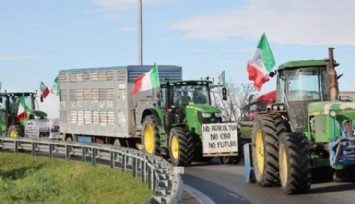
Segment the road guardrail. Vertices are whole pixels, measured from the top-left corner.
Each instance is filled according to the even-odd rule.
[[[123,171],[131,171],[133,176],[140,176],[143,182],[148,183],[149,188],[153,190],[153,197],[145,203],[156,203],[169,204],[182,203],[183,183],[180,174],[183,174],[185,168],[181,167],[174,167],[167,161],[160,157],[152,155],[146,154],[138,150],[128,148],[97,144],[59,141],[55,140],[20,138],[0,137],[0,149],[9,150],[16,152],[23,151],[31,151],[33,156],[36,156],[38,152],[47,153],[50,158],[64,157],[69,160],[75,155],[77,160],[79,156],[82,162],[91,162],[92,164],[96,164],[101,161],[107,161],[106,164],[113,168],[119,168]]]

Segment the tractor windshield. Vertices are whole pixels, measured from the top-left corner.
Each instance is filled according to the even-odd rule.
[[[179,85],[174,87],[173,94],[173,100],[176,107],[177,107],[185,106],[191,103],[196,104],[210,104],[210,99],[208,86],[206,85],[203,84],[199,85]]]
[[[280,73],[280,77],[278,79],[278,85],[279,89],[277,95],[278,101],[284,101],[286,96],[288,101],[319,101],[323,99],[322,93],[326,92],[322,86],[322,80],[323,82],[325,77],[324,73],[325,69],[322,69],[318,67],[314,67],[310,68],[300,68],[293,70],[285,70]]]

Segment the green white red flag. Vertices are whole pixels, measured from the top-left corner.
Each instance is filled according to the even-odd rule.
[[[20,99],[19,107],[18,109],[17,118],[21,124],[23,124],[26,117],[26,111],[28,108],[26,104],[24,96],[21,96]]]
[[[49,92],[49,88],[41,81],[40,85],[41,97],[46,98],[48,96]]]
[[[226,85],[225,84],[225,70],[221,71],[223,72],[218,76],[218,84]]]
[[[57,95],[57,96],[60,95],[60,85],[59,76],[56,76],[55,80],[54,78],[54,83],[50,89],[50,92]]]
[[[269,77],[268,73],[272,70],[275,65],[275,61],[265,33],[261,36],[261,37],[254,55],[250,61],[249,60],[247,68],[249,80],[255,81],[254,82],[254,86],[257,91],[260,91],[262,86],[265,82],[269,81]]]
[[[135,79],[135,85],[131,94],[132,95],[142,91],[151,90],[151,89],[160,87],[159,76],[158,68],[156,64],[154,64],[153,68],[148,72],[143,73],[137,77]]]

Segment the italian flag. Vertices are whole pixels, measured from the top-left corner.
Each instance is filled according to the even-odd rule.
[[[156,64],[154,64],[153,68],[148,72],[142,74],[135,78],[135,85],[131,94],[132,95],[133,95],[139,92],[154,89],[152,88],[157,88],[160,86],[159,77],[158,68]]]
[[[49,88],[41,81],[40,86],[41,95],[44,99],[45,98],[48,96],[49,92]]]
[[[262,86],[265,82],[269,81],[269,78],[268,73],[272,70],[275,65],[275,61],[265,33],[264,33],[261,38],[259,42],[255,53],[251,60],[248,63],[247,69],[248,73],[249,80],[255,81],[254,82],[254,86],[257,91],[260,91]]]
[[[21,96],[20,99],[19,107],[18,109],[17,118],[21,124],[23,124],[26,117],[26,111],[27,107],[24,96]]]

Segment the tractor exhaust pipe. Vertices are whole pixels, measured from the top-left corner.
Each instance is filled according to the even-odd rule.
[[[329,59],[328,72],[329,86],[330,100],[332,101],[336,101],[338,97],[339,92],[337,79],[337,75],[335,69],[334,63],[333,50],[335,48],[330,48],[328,49],[329,53]]]

